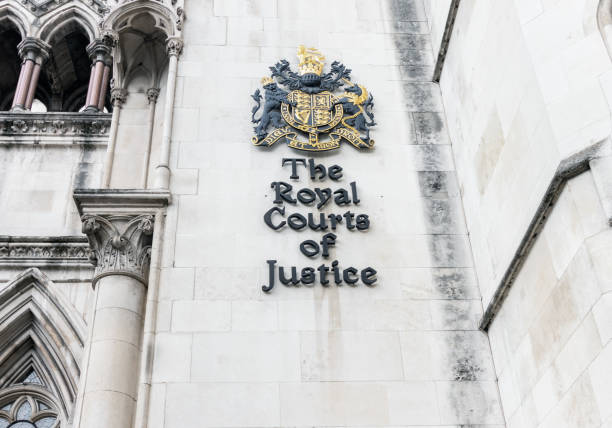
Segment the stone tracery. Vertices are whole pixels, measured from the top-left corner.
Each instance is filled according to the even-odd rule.
[[[56,421],[67,421],[76,398],[81,358],[85,337],[85,329],[84,322],[80,316],[74,313],[74,308],[58,291],[55,285],[38,268],[31,268],[24,271],[8,284],[2,287],[0,294],[0,322],[3,326],[0,336],[0,425],[22,421],[36,422],[46,418],[55,418],[46,420],[50,425],[33,425],[37,427],[56,427]],[[26,402],[30,403],[30,411],[27,415],[19,413],[21,405]],[[41,402],[48,408],[42,409],[36,402]]]

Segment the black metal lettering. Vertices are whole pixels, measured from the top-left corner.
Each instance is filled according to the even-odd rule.
[[[282,166],[286,166],[284,165],[289,162],[291,163],[292,172],[290,178],[295,180],[299,179],[299,177],[297,173],[297,164],[300,163],[306,167],[306,160],[303,158],[283,158],[282,161]]]
[[[358,272],[358,270],[352,267],[348,267],[350,268],[346,268],[343,272],[343,276],[344,282],[345,282],[350,285],[354,284],[358,281],[359,277],[355,277],[351,278],[350,279],[349,274],[356,275]]]
[[[273,207],[267,211],[264,215],[264,221],[266,225],[274,230],[277,230],[285,226],[286,222],[284,220],[277,225],[274,225],[272,221],[272,213],[277,212],[283,216],[284,216],[285,212],[285,208],[284,206],[282,207]]]
[[[283,182],[272,182],[271,186],[275,191],[275,198],[273,202],[277,204],[282,204],[283,200],[287,202],[292,204],[296,204],[297,200],[291,196],[291,192],[293,188],[290,184]]]
[[[262,285],[262,290],[267,293],[271,291],[274,287],[275,267],[276,260],[267,260],[267,262],[269,270],[269,283],[266,287],[266,285]]]

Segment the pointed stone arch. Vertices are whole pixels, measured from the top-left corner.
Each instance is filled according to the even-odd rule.
[[[33,370],[57,402],[57,407],[62,419],[68,421],[76,398],[83,350],[86,333],[85,323],[77,312],[49,278],[36,268],[30,268],[20,274],[14,279],[0,289],[0,399]]]
[[[90,43],[99,36],[99,28],[97,24],[98,17],[90,10],[83,5],[76,2],[70,2],[69,4],[54,11],[54,13],[49,15],[47,19],[42,22],[37,32],[37,37],[46,42],[50,43],[58,32],[67,27],[78,25],[87,35]]]
[[[105,20],[103,26],[119,33],[126,31],[133,27],[133,20],[146,13],[155,20],[155,28],[164,33],[168,37],[176,36],[181,32],[182,8],[179,16],[174,10],[166,6],[165,4],[143,0],[135,0],[137,1],[126,2],[114,9]]]
[[[17,2],[13,3],[7,3],[0,5],[0,23],[5,20],[10,21],[18,30],[22,39],[23,39],[31,35],[32,30],[28,16],[27,11],[22,8]]]
[[[117,51],[114,56],[114,75],[115,87],[126,89],[130,82],[130,77],[142,72],[144,68],[151,79],[150,87],[157,87],[162,74],[167,65],[166,44],[167,39],[174,36],[179,32],[178,25],[179,19],[174,10],[160,3],[137,1],[125,3],[113,10],[104,23],[104,27],[116,35],[119,42]]]

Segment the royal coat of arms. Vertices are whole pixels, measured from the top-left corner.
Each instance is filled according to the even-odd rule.
[[[351,70],[335,60],[331,65],[331,72],[323,74],[323,70],[325,57],[316,49],[300,46],[298,50],[299,66],[299,73],[292,72],[288,60],[282,60],[270,68],[272,76],[261,79],[264,90],[263,111],[261,90],[257,89],[252,96],[257,105],[252,109],[252,122],[256,124],[255,135],[252,139],[253,144],[260,146],[270,146],[279,141],[286,141],[290,147],[300,150],[313,151],[324,151],[339,148],[342,138],[358,148],[371,149],[374,145],[369,128],[376,125],[372,111],[374,105],[372,96],[363,86],[350,81]],[[343,86],[345,93],[338,96],[333,93]],[[286,87],[289,91],[280,88],[279,85]],[[260,109],[262,114],[256,117]]]

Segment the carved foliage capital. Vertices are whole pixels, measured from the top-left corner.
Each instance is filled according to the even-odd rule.
[[[126,100],[127,95],[127,91],[123,88],[113,87],[114,86],[114,82],[112,82],[111,85],[111,92],[110,90],[111,101],[115,107],[120,107]]]
[[[113,30],[108,28],[104,28],[101,32],[101,39],[104,44],[111,48],[113,48],[117,46],[119,41],[119,36],[117,32]]]
[[[124,275],[132,277],[147,285],[154,220],[153,215],[106,215],[106,216],[86,214],[82,218],[82,230],[87,236],[91,250],[90,259],[96,268],[93,283],[95,284],[100,278],[110,275]]]
[[[166,49],[167,47],[167,52],[169,56],[178,56],[182,53],[183,47],[183,42],[180,38],[176,37],[170,37],[167,42]]]
[[[146,95],[150,104],[152,103],[156,103],[159,95],[160,93],[160,89],[158,88],[150,88],[146,90]]]

